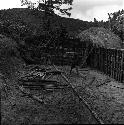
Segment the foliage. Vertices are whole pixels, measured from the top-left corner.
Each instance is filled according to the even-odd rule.
[[[31,9],[35,9],[35,4],[37,3],[34,3],[28,0],[21,0],[21,2],[22,6],[27,5],[28,8]]]
[[[21,0],[22,6],[25,5],[29,6],[27,7],[33,9],[35,9],[33,8],[43,11],[45,11],[45,14],[49,14],[47,15],[54,14],[56,9],[57,10],[62,14],[65,14],[69,16],[72,15],[67,11],[69,11],[73,8],[71,7],[66,8],[68,9],[62,9],[61,6],[64,5],[72,5],[73,0],[40,0],[42,1],[38,2],[38,6],[36,8],[35,5],[37,3],[34,3],[28,0]]]
[[[12,38],[16,40],[22,38],[23,36],[23,38],[31,34],[32,33],[31,29],[32,28],[24,23],[22,22],[24,21],[17,22],[9,20],[3,20],[5,21],[1,21],[0,24],[0,33]]]
[[[23,8],[19,9],[18,7],[17,9],[13,8],[15,9],[5,10],[1,10],[1,16],[2,14],[1,20],[4,21],[9,20],[9,22],[13,22],[11,24],[15,25],[15,23],[21,25],[21,26],[25,26],[31,30],[34,31],[35,28],[36,30],[36,34],[40,35],[41,34],[42,34],[44,30],[43,27],[43,18],[44,12],[31,9],[25,8],[27,9]],[[53,30],[57,30],[55,29],[60,27],[60,25],[61,25],[65,27],[67,31],[67,32],[75,34],[79,32],[80,31],[86,30],[87,29],[91,27],[99,27],[93,22],[84,21],[80,20],[71,18],[66,18],[55,15],[53,16],[52,17],[50,21],[51,29]],[[99,26],[103,25],[101,26],[103,27],[108,27],[108,24],[105,22],[98,22]]]
[[[10,33],[10,37],[13,37],[16,41],[19,40],[15,38],[18,38],[23,37],[23,40],[25,40],[25,42],[22,41],[24,46],[22,47],[20,44],[19,46],[21,49],[24,53],[22,54],[24,58],[28,59],[28,61],[33,59],[33,63],[36,59],[37,58],[39,58],[39,53],[41,58],[42,50],[43,52],[45,48],[45,52],[49,52],[57,50],[55,53],[59,52],[60,48],[63,52],[62,48],[63,44],[66,49],[68,48],[66,47],[72,47],[76,45],[77,47],[75,40],[70,40],[68,36],[70,33],[73,36],[91,27],[102,27],[106,26],[107,28],[107,23],[102,21],[100,22],[97,21],[97,20],[94,22],[83,21],[75,19],[70,18],[66,18],[58,16],[54,14],[53,16],[48,16],[49,14],[46,16],[51,17],[50,19],[50,23],[51,27],[49,31],[44,31],[43,23],[43,19],[44,13],[42,10],[34,8],[34,9],[23,8],[19,9],[1,10],[1,20],[0,27],[3,27],[4,31],[0,33],[4,34],[6,31],[6,34],[5,35]],[[25,48],[24,51],[23,51],[23,47]],[[30,56],[25,56],[29,54]],[[0,28],[1,31],[3,29],[1,28]]]
[[[86,43],[88,42],[92,42],[94,45],[107,48],[119,48],[120,50],[121,46],[121,42],[120,38],[116,35],[114,34],[110,31],[104,28],[99,28],[93,27],[91,28],[90,28],[81,32],[77,37],[80,38],[81,41]]]
[[[44,15],[43,20],[44,25],[42,26],[44,26],[44,30],[49,31],[50,29],[50,20],[51,20],[49,16],[53,16],[55,13],[55,11],[59,11],[61,14],[70,16],[72,14],[67,11],[69,11],[73,8],[72,7],[64,8],[60,7],[63,5],[72,5],[73,0],[42,0],[38,2],[38,6],[37,7],[33,6],[37,3],[32,3],[31,1],[25,0],[21,0],[22,5],[26,5],[29,7],[27,8],[36,9],[40,11],[44,11]]]
[[[123,40],[124,40],[124,11],[123,8],[120,12],[120,10],[117,12],[107,14],[109,15],[109,19],[111,30],[116,34]]]

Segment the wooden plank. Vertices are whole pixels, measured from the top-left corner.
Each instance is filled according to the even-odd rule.
[[[121,74],[121,61],[122,57],[122,53],[119,49],[118,54],[119,52],[119,60],[118,64],[119,62],[118,71],[118,81],[122,81],[120,80]]]
[[[114,67],[114,79],[116,79],[117,73],[117,50],[116,49],[115,54]]]
[[[106,57],[106,68],[104,69],[106,69],[105,72],[107,75],[108,73],[108,49],[105,50],[106,55],[105,59]]]
[[[114,50],[113,53],[113,78],[115,78],[116,70],[116,50]]]
[[[18,86],[18,89],[25,95],[33,99],[34,100],[38,101],[40,104],[46,104],[43,100],[36,96],[29,93],[25,91],[24,92],[24,88],[20,86]]]
[[[104,49],[104,55],[105,53],[104,58],[104,68],[105,70],[104,69],[105,74],[107,74],[106,71],[107,66],[106,57],[106,49]]]
[[[107,59],[108,65],[108,74],[110,77],[110,69],[111,65],[110,56],[110,49],[108,49],[108,61]]]
[[[117,50],[117,81],[119,81],[119,50]]]
[[[103,59],[104,59],[103,54],[103,48],[101,48],[101,70],[103,73],[103,67],[104,69],[103,62],[104,64]]]
[[[114,54],[115,50],[112,50],[112,78],[114,78],[114,73],[115,73],[114,69],[114,65],[115,61],[114,58],[115,58]]]
[[[120,76],[119,81],[122,82],[123,69],[123,65],[124,61],[122,60],[124,60],[124,56],[123,51],[120,51],[121,56],[120,54],[121,57],[120,62]]]
[[[98,51],[99,55],[99,72],[101,69],[101,57],[100,59],[101,52],[99,47],[99,53]]]
[[[124,84],[124,50],[122,53],[122,64],[121,62],[122,68],[122,75],[121,82],[123,82]]]

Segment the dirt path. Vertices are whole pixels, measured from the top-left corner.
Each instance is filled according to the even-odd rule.
[[[67,88],[59,90],[53,91],[55,92],[41,91],[35,92],[35,94],[45,101],[46,104],[40,104],[39,102],[35,101],[19,92],[14,84],[17,84],[10,81],[6,82],[10,84],[8,85],[14,85],[9,89],[8,90],[8,94],[7,98],[5,95],[5,91],[3,89],[3,81],[4,80],[0,79],[1,97],[1,113],[2,117],[1,122],[4,125],[4,124],[15,125],[31,125],[36,124],[34,125],[47,124],[96,124],[98,123],[91,113],[86,107],[79,99],[70,88]],[[80,69],[80,76],[76,75],[75,70],[70,76],[69,73],[69,67],[57,67],[62,70],[63,70],[73,86],[79,95],[87,102],[90,107],[104,123],[113,124],[118,123],[116,124],[123,123],[124,123],[124,88],[123,90],[124,85],[121,83],[116,82],[108,77],[104,75],[99,72],[92,70],[84,69]],[[60,77],[54,77],[56,78],[51,78],[55,80],[57,80],[56,79],[61,82],[66,82]]]
[[[75,71],[74,70],[71,76],[69,76],[71,82],[75,88],[75,89],[79,94],[81,97],[85,99],[90,106],[104,122],[104,123],[109,124],[120,124],[124,123],[124,85],[123,83],[119,83],[116,81],[115,81],[107,76],[97,71],[85,69],[80,69],[80,76],[76,75]],[[64,71],[68,74],[69,74],[69,67],[62,67]]]
[[[73,89],[67,88],[63,89],[52,92],[41,91],[36,93],[35,94],[42,98],[44,100],[45,104],[42,104],[36,101],[35,101],[28,97],[23,95],[20,91],[17,90],[16,86],[14,86],[14,85],[9,88],[8,87],[7,96],[6,95],[4,90],[3,89],[3,82],[2,78],[0,82],[1,90],[1,114],[2,118],[1,121],[2,125],[8,124],[9,125],[31,125],[36,124],[34,125],[49,124],[98,124],[98,123],[91,113],[86,107],[79,99],[77,96],[75,96],[72,90]]]

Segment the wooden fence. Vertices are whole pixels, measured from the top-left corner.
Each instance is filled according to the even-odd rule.
[[[82,48],[84,49],[80,50],[80,56],[82,59],[82,63],[81,61],[82,65],[87,59],[87,64],[92,68],[96,69],[108,75],[112,78],[113,78],[118,81],[124,83],[124,49],[119,50],[115,49],[109,49],[98,47],[93,47],[92,45],[88,47],[86,46]],[[62,55],[58,54],[52,56],[53,62],[58,65],[70,65],[71,63],[71,59],[68,57],[63,57]]]
[[[94,68],[102,72],[103,72],[108,75],[112,78],[116,79],[117,81],[122,82],[124,83],[124,49],[122,50],[113,49],[97,48],[96,46],[95,50],[94,48],[91,54],[88,58],[88,61],[87,59],[89,66],[90,64],[90,67]]]

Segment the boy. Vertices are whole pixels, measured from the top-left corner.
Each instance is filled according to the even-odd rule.
[[[72,69],[76,68],[76,71],[79,76],[79,74],[78,67],[80,62],[78,53],[74,52],[71,60],[72,62],[71,61],[71,66],[70,75],[72,71]]]

